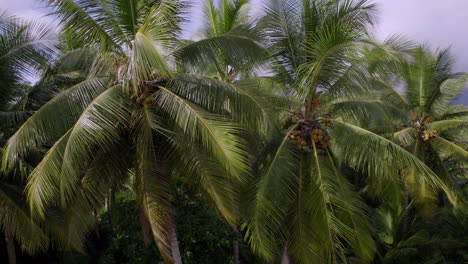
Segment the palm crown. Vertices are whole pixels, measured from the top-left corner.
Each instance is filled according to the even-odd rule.
[[[286,253],[298,260],[333,263],[344,261],[348,247],[362,261],[371,261],[375,248],[367,220],[368,209],[343,172],[344,167],[366,175],[369,186],[375,191],[382,193],[388,184],[398,184],[399,170],[415,170],[421,177],[423,182],[432,189],[442,188],[451,195],[451,189],[426,165],[410,153],[393,142],[375,133],[375,123],[368,123],[368,119],[386,111],[381,100],[369,100],[365,97],[371,90],[376,77],[361,59],[372,47],[380,52],[391,52],[388,46],[380,46],[367,39],[367,26],[372,22],[374,6],[366,1],[271,1],[263,22],[264,30],[270,37],[267,41],[268,48],[273,51],[273,68],[277,73],[278,80],[284,84],[290,97],[296,102],[293,106],[294,113],[286,120],[283,133],[268,143],[254,165],[256,177],[245,195],[245,227],[250,244],[254,250],[268,259],[277,256],[278,247],[284,247]]]
[[[247,156],[242,127],[233,120],[260,126],[265,122],[261,116],[240,117],[241,105],[262,110],[261,100],[255,100],[256,82],[232,84],[201,75],[195,75],[175,72],[176,63],[170,57],[182,17],[184,5],[178,1],[165,1],[157,3],[150,1],[104,1],[99,3],[92,1],[47,1],[59,17],[66,33],[82,37],[74,40],[85,48],[99,50],[86,77],[54,97],[29,118],[9,140],[4,157],[4,168],[11,169],[17,165],[14,161],[26,157],[33,149],[46,145],[53,144],[43,159],[31,173],[27,191],[31,209],[35,216],[44,217],[55,208],[70,212],[82,219],[91,219],[82,222],[81,228],[73,228],[69,240],[78,239],[92,226],[92,213],[101,206],[106,192],[110,189],[117,191],[131,174],[142,214],[148,222],[160,250],[166,260],[180,262],[180,257],[175,240],[175,228],[173,220],[171,176],[180,175],[197,183],[213,201],[224,217],[231,223],[237,222],[235,190],[230,183],[242,181],[248,169]],[[219,96],[213,100],[208,100],[207,94]]]
[[[410,59],[405,61],[399,68],[398,73],[402,81],[403,94],[399,95],[395,93],[388,94],[383,97],[400,110],[399,116],[405,117],[397,125],[398,130],[394,135],[398,143],[403,146],[420,159],[426,162],[445,181],[449,183],[451,179],[442,160],[449,158],[457,161],[463,166],[468,157],[466,150],[466,143],[461,136],[466,130],[467,107],[450,105],[456,97],[465,87],[467,79],[466,74],[452,72],[451,59],[446,49],[433,54],[424,47],[419,47],[410,51]],[[420,185],[419,175],[411,172],[406,175],[412,196],[417,201],[423,203],[424,201],[433,203],[438,200],[437,193],[426,190],[424,185]]]
[[[255,26],[255,20],[251,14],[249,1],[243,0],[221,0],[217,8],[213,0],[208,0],[204,2],[203,11],[203,22],[201,30],[193,36],[201,40],[194,42],[190,42],[177,52],[181,63],[191,72],[204,72],[204,74],[211,74],[220,80],[232,81],[238,76],[249,77],[254,76],[255,68],[265,61],[267,54],[266,50],[259,42],[263,37]]]
[[[1,64],[0,71],[0,88],[2,92],[0,113],[1,133],[0,140],[4,145],[4,139],[10,137],[19,126],[27,119],[29,115],[58,91],[60,82],[64,82],[65,76],[60,81],[55,80],[56,87],[49,86],[45,87],[40,83],[31,87],[29,82],[34,78],[37,71],[41,72],[49,66],[47,61],[56,56],[57,43],[53,29],[36,21],[22,20],[4,13],[0,13]],[[34,166],[37,159],[41,157],[41,150],[36,150],[29,160],[22,160],[18,165],[16,170],[0,173],[1,182],[0,187],[0,209],[2,213],[0,220],[0,225],[6,237],[10,262],[15,259],[14,240],[18,241],[25,252],[33,253],[47,249],[49,245],[63,245],[67,243],[60,223],[64,219],[60,216],[50,217],[43,221],[37,221],[31,217],[23,191],[26,177]],[[50,71],[46,70],[50,77],[65,74],[60,69],[60,58],[54,65],[50,65]],[[79,250],[79,246],[72,241],[69,246]],[[2,155],[4,150],[0,148]]]

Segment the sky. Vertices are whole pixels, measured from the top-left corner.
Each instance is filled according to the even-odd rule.
[[[378,39],[383,40],[388,36],[392,34],[401,34],[418,43],[422,43],[434,49],[451,47],[451,54],[455,57],[455,70],[458,71],[468,72],[468,20],[466,16],[468,13],[468,0],[374,0],[378,5],[378,11],[379,23],[375,29],[375,33]],[[7,10],[12,13],[25,17],[43,17],[47,11],[40,8],[41,6],[37,0],[0,0],[0,9]],[[183,37],[190,37],[195,27],[199,26],[200,20],[195,18],[186,31]],[[458,103],[468,104],[468,91],[458,99]],[[195,0],[195,7],[193,11],[194,16],[201,16],[200,10],[197,6],[201,0]],[[253,7],[258,8],[261,4],[261,0],[251,0]],[[51,21],[51,17],[45,17],[46,20]]]

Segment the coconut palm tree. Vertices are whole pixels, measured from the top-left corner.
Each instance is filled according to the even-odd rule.
[[[397,184],[400,171],[415,170],[429,187],[443,190],[452,195],[450,188],[422,161],[390,140],[380,135],[377,125],[385,121],[387,107],[382,100],[367,95],[378,77],[367,69],[368,64],[362,56],[372,47],[384,52],[390,52],[389,47],[377,45],[368,39],[367,29],[374,21],[375,6],[367,1],[328,1],[312,0],[296,1],[274,0],[269,3],[261,23],[267,37],[267,47],[273,55],[271,64],[277,78],[285,87],[285,92],[293,102],[290,114],[285,115],[284,129],[279,136],[273,137],[258,156],[254,166],[254,177],[243,197],[245,218],[243,224],[250,244],[255,252],[270,260],[279,257],[277,252],[283,252],[282,263],[293,261],[309,263],[335,263],[346,262],[347,257],[353,256],[361,263],[369,262],[373,259],[375,248],[368,220],[369,210],[344,172],[344,168],[368,176],[369,187],[382,190],[388,182]]]
[[[378,210],[378,217],[373,220],[378,224],[376,229],[376,237],[378,237],[380,254],[376,257],[373,263],[456,263],[463,262],[466,245],[466,210],[455,210],[452,208],[441,208],[436,211],[433,218],[429,219],[422,216],[413,208],[415,204],[411,203],[401,214],[392,213],[391,210]]]
[[[55,44],[53,30],[36,21],[27,21],[19,19],[0,10],[0,140],[2,147],[5,141],[19,124],[26,119],[28,115],[23,106],[24,96],[30,88],[30,82],[34,75],[35,71],[43,67],[47,61],[54,53]],[[40,224],[31,219],[22,191],[24,178],[12,176],[21,174],[21,170],[8,174],[0,172],[0,229],[5,236],[9,263],[16,263],[15,239],[23,250],[32,253],[45,249],[48,242],[48,236]],[[28,164],[22,164],[21,169],[28,171]],[[4,148],[0,147],[0,151],[2,154]]]
[[[268,57],[267,51],[260,42],[262,38],[261,33],[255,25],[256,21],[252,14],[249,0],[227,0],[219,1],[217,6],[213,0],[206,0],[203,4],[203,12],[201,28],[193,35],[194,40],[184,40],[181,47],[176,53],[180,69],[191,74],[195,77],[200,75],[211,76],[229,85],[233,84],[242,88],[247,96],[253,96],[262,107],[261,112],[251,112],[245,111],[238,121],[256,135],[249,141],[255,146],[269,133],[276,130],[274,118],[269,114],[275,112],[277,107],[281,106],[280,100],[272,92],[277,85],[271,79],[258,77],[262,65]],[[234,257],[234,263],[239,263],[239,245],[236,240],[233,245]],[[248,121],[252,119],[249,115],[261,116],[260,122],[252,123]],[[206,98],[219,93],[218,91],[211,91]],[[233,229],[237,232],[238,227],[233,225]],[[267,123],[261,120],[268,120]]]
[[[86,77],[52,98],[30,117],[9,140],[4,154],[3,167],[6,171],[14,169],[19,161],[27,157],[31,151],[44,145],[52,147],[29,175],[27,193],[32,215],[42,218],[58,209],[73,215],[65,224],[73,237],[82,236],[93,224],[85,220],[79,228],[72,228],[76,221],[90,218],[103,204],[109,190],[118,191],[132,174],[134,187],[144,224],[150,227],[161,254],[167,262],[181,263],[174,220],[172,176],[180,176],[195,181],[210,198],[227,221],[234,225],[238,218],[236,207],[236,182],[241,182],[248,171],[248,153],[243,138],[244,130],[234,119],[253,126],[265,127],[268,122],[260,115],[242,116],[243,112],[265,112],[266,106],[261,105],[256,92],[258,86],[224,82],[208,76],[178,73],[174,48],[180,46],[176,39],[183,16],[184,5],[179,1],[87,1],[53,0],[45,1],[59,20],[65,36],[73,36],[73,46],[99,50]]]
[[[431,212],[432,217],[430,218],[420,214],[414,199],[404,208],[401,204],[394,204],[393,207],[391,202],[385,202],[380,206],[374,210],[373,221],[375,224],[375,232],[378,244],[379,253],[373,263],[455,263],[462,262],[466,257],[466,230],[467,226],[466,222],[467,214],[466,206],[458,208],[454,208],[449,204],[439,206]],[[462,200],[466,201],[468,188],[466,178],[466,170],[464,167],[450,159],[445,159],[444,163],[451,177],[458,179],[456,182],[459,193]]]
[[[175,52],[179,71],[189,73],[186,77],[191,76],[196,81],[201,77],[211,76],[225,85],[234,85],[243,94],[256,101],[257,107],[253,109],[247,105],[242,106],[242,116],[233,116],[235,120],[248,129],[249,133],[242,136],[250,139],[249,144],[253,146],[274,130],[275,121],[272,114],[283,104],[282,100],[271,92],[276,89],[276,85],[271,79],[257,77],[258,70],[267,57],[267,52],[260,42],[262,37],[254,26],[255,22],[250,11],[250,4],[248,0],[227,0],[219,1],[217,6],[212,0],[208,0],[203,3],[203,13],[201,29],[196,32],[192,40],[182,40],[180,49]],[[204,86],[199,86],[200,90],[196,92],[204,94],[200,103],[213,108],[212,101],[224,102],[224,91],[215,86],[208,90]],[[233,247],[234,263],[240,263],[239,242],[235,241]],[[237,194],[233,198],[232,202],[235,206],[230,210],[237,210]],[[232,224],[233,231],[238,232],[237,223]],[[241,187],[239,182],[235,188]],[[255,150],[252,146],[249,150]]]
[[[444,159],[449,158],[465,166],[468,159],[466,131],[468,123],[468,109],[461,105],[457,106],[452,105],[454,100],[465,88],[468,77],[465,73],[453,73],[452,62],[448,50],[442,50],[432,54],[427,48],[418,47],[410,51],[410,58],[399,65],[397,72],[402,81],[397,84],[399,89],[403,89],[401,94],[391,91],[385,94],[383,99],[391,103],[400,110],[402,118],[396,124],[398,131],[394,133],[395,141],[427,164],[442,179],[448,183],[452,180],[443,161]],[[413,171],[409,171],[402,175],[407,185],[410,197],[419,205],[421,212],[430,215],[439,200],[437,192],[429,190],[420,181],[421,176]]]
[[[0,118],[2,126],[9,125],[14,125],[27,117],[24,112],[18,111],[13,107],[26,91],[32,80],[37,77],[36,72],[46,65],[48,60],[53,56],[56,43],[53,30],[50,28],[36,21],[26,21],[12,16],[1,10],[0,11],[0,80]]]
[[[177,53],[183,68],[195,73],[200,72],[206,74],[210,73],[218,79],[232,81],[240,76],[247,77],[255,76],[255,67],[264,61],[267,56],[266,51],[259,42],[263,37],[255,26],[256,21],[252,14],[250,4],[248,0],[224,0],[219,2],[219,6],[217,8],[213,0],[205,0],[203,7],[202,27],[192,36],[198,41],[185,41],[184,46]]]

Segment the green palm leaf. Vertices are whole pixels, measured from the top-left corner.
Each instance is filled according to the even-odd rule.
[[[248,38],[244,32],[231,32],[221,35],[215,36],[195,42],[183,47],[175,53],[180,61],[190,68],[196,68],[205,69],[212,64],[216,65],[218,71],[222,74],[227,72],[227,70],[223,65],[229,65],[236,69],[241,69],[258,65],[261,62],[267,57],[267,51],[252,39]]]
[[[163,48],[171,50],[174,46],[175,40],[180,32],[180,22],[185,20],[185,5],[184,1],[176,0],[165,0],[151,6],[150,11],[145,16],[142,24],[138,32],[144,34],[149,39],[159,46]]]
[[[51,143],[61,137],[73,125],[87,105],[90,102],[104,90],[108,78],[96,77],[81,82],[66,90],[55,97],[47,103],[24,123],[8,141],[3,158],[3,169],[11,169],[19,158],[24,157],[32,148]]]
[[[43,218],[47,207],[60,198],[60,190],[61,172],[63,161],[63,157],[65,150],[71,131],[70,130],[52,146],[39,164],[34,169],[31,173],[28,180],[27,189],[26,187],[27,196],[32,214]]]
[[[38,223],[32,220],[28,212],[27,207],[21,195],[21,191],[16,187],[3,182],[0,182],[0,210],[1,214],[0,219],[0,227],[2,231],[14,237],[20,244],[23,250],[31,254],[46,250],[49,242],[49,240],[46,234]]]
[[[432,147],[441,153],[449,157],[455,158],[456,159],[463,163],[467,163],[468,159],[468,151],[464,148],[461,147],[456,144],[445,139],[441,137],[436,137],[434,138],[433,138],[431,143]]]
[[[63,156],[63,164],[61,170],[61,177],[60,186],[62,206],[73,200],[75,189],[81,178],[83,168],[95,158],[96,150],[110,150],[112,146],[118,143],[122,136],[122,127],[128,124],[130,117],[130,101],[123,91],[121,85],[117,85],[110,88],[101,94],[92,101],[83,112],[72,129]]]
[[[140,82],[157,78],[167,78],[172,77],[172,73],[169,68],[166,61],[157,48],[147,36],[139,31],[135,36],[133,52],[129,62],[125,67],[124,86],[132,93],[137,93],[136,88],[140,86]],[[135,87],[134,90],[130,90],[130,83],[131,87]]]
[[[171,233],[175,232],[175,226],[173,226],[173,221],[174,213],[171,205],[172,201],[172,188],[170,182],[170,171],[167,162],[160,157],[163,150],[164,141],[156,142],[151,125],[146,118],[142,118],[138,123],[134,136],[136,147],[136,159],[137,163],[135,184],[135,188],[137,195],[137,200],[138,204],[149,223],[154,237],[160,252],[165,260],[171,263],[173,262],[171,246]]]
[[[436,121],[431,123],[427,125],[427,129],[431,130],[442,131],[454,128],[462,127],[466,127],[468,124],[468,120],[463,120],[449,119],[451,120],[446,120]]]
[[[342,158],[349,164],[361,170],[367,171],[368,175],[374,175],[375,178],[386,174],[387,172],[380,170],[384,167],[377,163],[379,160],[367,154],[368,149],[376,153],[380,153],[386,162],[390,162],[393,164],[398,164],[398,166],[394,165],[392,167],[396,168],[409,169],[413,170],[419,175],[419,179],[425,182],[425,184],[434,190],[442,189],[453,204],[457,204],[456,195],[449,185],[441,179],[424,163],[409,152],[387,139],[362,128],[356,126],[342,121],[334,120],[333,122],[337,127],[332,131],[337,134],[330,136],[336,140],[336,144],[342,145],[341,150],[343,154]],[[396,170],[393,176],[398,175]],[[372,165],[368,166],[369,161]]]
[[[114,50],[123,53],[121,45],[117,38],[113,37],[109,30],[102,21],[102,13],[100,14],[95,10],[100,8],[96,3],[89,1],[57,0],[41,0],[48,5],[47,6],[53,10],[53,14],[56,15],[65,29],[65,31],[74,36],[81,38],[77,41],[81,44],[97,45],[104,50]],[[97,13],[93,16],[93,11]]]
[[[375,251],[375,247],[370,232],[369,224],[366,219],[366,212],[365,205],[353,189],[351,185],[339,172],[329,152],[327,157],[323,157],[314,146],[312,155],[309,155],[310,165],[310,175],[312,183],[310,187],[308,201],[312,203],[309,207],[312,217],[309,221],[314,222],[311,226],[316,238],[311,245],[315,252],[318,252],[321,260],[330,263],[335,263],[345,260],[346,245],[351,246],[362,261],[370,261],[373,257]]]
[[[253,250],[267,259],[272,259],[279,253],[279,248],[286,238],[282,226],[289,207],[293,202],[297,192],[297,171],[300,159],[299,154],[294,149],[288,138],[288,133],[286,133],[269,144],[254,164],[254,173],[258,175],[253,182],[248,186],[247,191],[243,196],[244,212],[244,220],[243,227],[246,233],[246,237]]]
[[[237,187],[237,183],[232,181],[227,172],[215,162],[206,154],[196,148],[187,140],[178,135],[173,141],[175,148],[174,158],[171,159],[176,175],[180,175],[184,181],[205,193],[214,204],[217,209],[230,225],[236,226],[239,220],[238,203],[239,192]]]
[[[52,59],[56,54],[56,48],[57,44],[55,31],[49,26],[36,21],[23,20],[9,15],[7,13],[0,10],[0,96],[0,110],[10,110],[8,107],[17,100],[16,95],[18,85],[27,83],[32,78],[37,78],[37,74],[42,71],[42,67],[46,66],[48,61]]]
[[[408,127],[410,128],[405,128],[399,131],[394,133],[393,136],[397,141],[399,143],[404,146],[408,146],[414,143],[415,139],[417,136],[417,131],[412,127]]]
[[[230,175],[239,180],[243,179],[243,175],[248,171],[246,148],[245,144],[240,136],[243,133],[240,127],[221,116],[209,113],[197,106],[186,100],[164,87],[160,87],[161,90],[156,93],[155,98],[158,105],[189,138],[194,144],[198,144],[207,151],[208,151],[213,158],[220,162]]]
[[[254,78],[244,79],[230,83],[225,82],[203,76],[187,74],[177,74],[167,87],[169,89],[178,95],[214,113],[226,113],[246,127],[263,135],[268,133],[277,125],[277,121],[272,117],[278,114],[286,104],[284,99],[274,95],[272,91],[276,90],[276,85],[272,80],[264,78]]]

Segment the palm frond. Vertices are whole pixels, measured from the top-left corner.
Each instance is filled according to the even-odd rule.
[[[79,184],[83,170],[86,167],[94,160],[98,150],[109,151],[111,147],[119,142],[122,136],[122,127],[127,126],[131,115],[131,102],[124,93],[120,85],[116,85],[108,89],[93,100],[83,112],[72,129],[63,156],[64,163],[61,168],[61,174],[60,187],[62,207],[74,199],[77,184]]]
[[[267,47],[275,57],[277,61],[272,68],[279,74],[279,77],[286,81],[294,79],[296,74],[295,71],[305,58],[304,49],[304,43],[305,37],[302,32],[303,28],[302,23],[300,19],[302,15],[301,6],[303,4],[296,0],[292,1],[276,0],[268,2],[265,8],[266,16],[259,21],[260,27],[264,29],[264,34],[269,36],[267,43]]]
[[[466,76],[464,75],[451,73],[451,59],[447,49],[433,54],[425,47],[420,46],[410,51],[411,56],[411,60],[402,64],[400,71],[402,75],[407,93],[407,97],[412,107],[419,113],[429,113],[433,116],[437,116],[441,112],[443,112],[450,103],[463,89],[466,82]]]
[[[300,158],[298,153],[294,150],[289,138],[287,132],[268,144],[263,152],[259,156],[254,164],[253,175],[258,174],[253,183],[249,185],[246,192],[242,197],[245,210],[242,228],[246,231],[246,239],[249,243],[253,251],[267,259],[273,259],[279,252],[278,248],[282,247],[281,243],[285,243],[286,235],[281,228],[288,212],[288,208],[294,200],[297,190],[297,170]]]
[[[437,118],[442,120],[447,119],[459,119],[468,120],[468,107],[463,105],[457,105],[455,106],[449,106],[442,112],[438,114]]]
[[[431,130],[442,131],[454,128],[465,127],[468,125],[468,120],[463,120],[449,119],[451,120],[446,120],[436,121],[431,123],[427,125],[427,129]]]
[[[16,239],[19,243],[22,249],[30,254],[34,254],[46,250],[50,240],[39,224],[32,219],[28,212],[26,204],[20,190],[16,187],[3,182],[0,185],[0,210],[1,214],[0,219],[0,227],[3,232],[7,233]]]
[[[451,157],[456,159],[463,163],[467,163],[468,159],[468,151],[464,148],[461,147],[456,144],[445,139],[441,137],[436,137],[432,139],[431,144],[432,147],[441,153],[447,156],[447,157]]]
[[[108,28],[109,27],[113,29],[113,31],[119,32],[119,36],[122,42],[124,42],[129,46],[131,46],[131,41],[134,37],[139,28],[141,21],[139,21],[142,9],[141,3],[139,1],[135,0],[113,1],[115,0],[105,0],[99,2],[102,6],[102,10],[101,15],[105,15],[105,20],[103,20],[104,23],[109,24]]]
[[[25,121],[27,120],[30,115],[31,114],[26,111],[1,111],[0,114],[0,128],[3,128],[1,129],[16,127],[20,125]]]
[[[153,5],[143,21],[141,26],[137,32],[144,35],[156,45],[162,48],[171,49],[177,36],[180,32],[180,23],[185,20],[185,10],[186,4],[180,0],[165,0]]]
[[[277,124],[276,116],[281,112],[286,104],[285,100],[277,96],[273,93],[277,86],[272,80],[264,78],[252,78],[244,79],[230,83],[225,82],[203,76],[187,74],[177,74],[167,87],[176,94],[191,102],[196,104],[213,113],[226,113],[246,127],[263,135],[269,133]]]
[[[176,174],[180,176],[186,183],[202,191],[212,202],[221,215],[225,218],[227,222],[233,226],[237,225],[239,219],[238,198],[239,193],[237,184],[230,179],[227,172],[202,151],[198,149],[191,144],[184,137],[176,136],[171,143],[175,146],[170,160]]]
[[[218,73],[224,77],[228,72],[227,64],[232,67],[237,71],[256,66],[266,59],[268,54],[266,50],[258,43],[246,36],[245,32],[230,32],[225,34],[212,37],[191,43],[176,51],[177,58],[188,68],[206,69],[211,64],[216,65]]]
[[[308,58],[308,62],[301,64],[298,68],[298,92],[307,99],[307,105],[320,86],[324,90],[328,90],[333,79],[342,75],[343,67],[343,60],[350,64],[354,64],[358,58],[354,55],[359,52],[361,48],[369,44],[369,42],[363,39],[361,33],[350,30],[349,25],[335,24],[325,26],[321,31],[316,33],[306,44],[305,50],[305,54]]]
[[[347,96],[335,97],[326,104],[331,106],[331,111],[334,115],[339,116],[344,119],[349,119],[357,121],[360,126],[376,128],[381,134],[387,130],[391,129],[391,121],[393,120],[404,119],[405,116],[400,109],[388,104],[382,100],[376,99],[377,95],[371,93],[371,94],[363,96]]]
[[[175,232],[175,226],[172,226],[173,223],[174,213],[171,205],[172,201],[172,188],[170,182],[171,171],[166,161],[161,158],[161,152],[164,151],[164,141],[156,141],[151,125],[146,118],[142,118],[138,123],[134,135],[134,139],[136,146],[136,171],[135,188],[137,195],[137,200],[138,204],[149,223],[155,240],[160,252],[165,260],[171,263],[173,260],[171,252],[171,232]]]
[[[42,77],[28,92],[26,96],[27,102],[25,106],[26,109],[37,110],[59,93],[84,80],[86,76],[98,76],[96,75],[90,75],[89,70],[92,63],[96,56],[96,50],[92,49],[79,49],[70,51],[62,52],[45,70]]]
[[[52,143],[63,135],[73,125],[87,105],[90,102],[106,88],[107,78],[96,77],[85,80],[62,92],[47,103],[24,123],[9,140],[4,153],[2,166],[4,170],[11,169],[18,160],[26,155],[29,151],[35,147]]]
[[[388,167],[378,163],[381,162],[369,155],[369,150],[376,153],[380,153],[386,162],[394,164],[392,167],[403,170],[408,169],[414,170],[417,174],[420,180],[424,181],[426,185],[434,190],[443,190],[453,204],[457,204],[457,199],[454,191],[425,164],[406,150],[391,141],[369,131],[343,121],[332,120],[336,127],[332,130],[332,147],[336,144],[340,145],[340,150],[343,159],[346,163],[375,177],[380,177],[388,172],[384,171]],[[398,171],[394,171],[393,176],[398,175]]]
[[[133,45],[132,54],[128,64],[125,67],[124,86],[129,92],[135,94],[140,93],[137,89],[140,85],[141,82],[158,78],[166,79],[172,76],[172,73],[169,68],[166,61],[158,49],[146,35],[140,32],[137,32]]]
[[[410,107],[405,98],[400,94],[390,85],[385,82],[378,80],[377,79],[377,83],[378,87],[382,88],[383,92],[381,96],[382,100],[388,103],[400,108],[401,109],[409,109]]]
[[[34,217],[39,218],[44,218],[46,209],[60,198],[60,190],[61,172],[63,161],[63,157],[65,150],[71,131],[71,129],[52,146],[44,157],[31,173],[28,179],[28,183],[26,187],[27,198],[29,203],[30,210]]]
[[[466,87],[466,83],[468,82],[468,75],[465,75],[458,78],[452,79],[448,79],[444,81],[440,84],[440,89],[434,98],[433,102],[429,110],[434,116],[438,116],[440,113],[444,112],[457,96],[461,94]]]
[[[77,41],[84,45],[97,45],[104,50],[115,50],[123,54],[123,52],[121,45],[117,39],[113,37],[110,31],[112,29],[106,27],[102,22],[102,13],[97,12],[95,11],[101,7],[95,2],[82,0],[78,1],[68,0],[42,0],[47,6],[53,10],[52,14],[58,18],[60,23],[64,28],[66,32],[70,32],[73,36],[81,38]]]
[[[291,234],[292,239],[298,237],[303,239],[289,241],[289,248],[292,252],[299,251],[298,259],[315,259],[320,262],[334,263],[342,261],[345,257],[347,247],[351,247],[354,253],[364,262],[372,259],[375,251],[374,243],[370,231],[365,204],[359,198],[349,182],[339,173],[339,169],[334,164],[333,159],[330,153],[324,155],[315,148],[304,159],[306,171],[305,176],[309,178],[309,186],[305,185],[306,190],[299,196],[304,196],[302,203],[307,210],[302,211],[305,223],[293,223],[292,229],[295,233]],[[301,254],[308,248],[313,253],[312,257]]]
[[[407,127],[409,128],[405,128],[399,131],[394,133],[393,136],[397,141],[397,142],[403,146],[408,146],[414,143],[415,139],[417,135],[417,131],[412,127]]]
[[[221,116],[209,113],[181,97],[164,87],[160,87],[160,89],[155,96],[156,102],[158,105],[186,135],[194,144],[197,144],[210,153],[210,156],[221,163],[224,169],[237,179],[241,180],[248,171],[246,147],[241,137],[243,132],[239,125],[233,123]]]
[[[5,110],[13,101],[17,100],[14,93],[19,84],[25,84],[37,77],[37,73],[42,71],[42,68],[48,64],[46,63],[56,55],[56,48],[57,42],[54,30],[49,26],[33,20],[29,21],[10,16],[2,12],[0,15],[0,36],[1,40],[0,47],[0,99],[1,105],[0,109]]]

